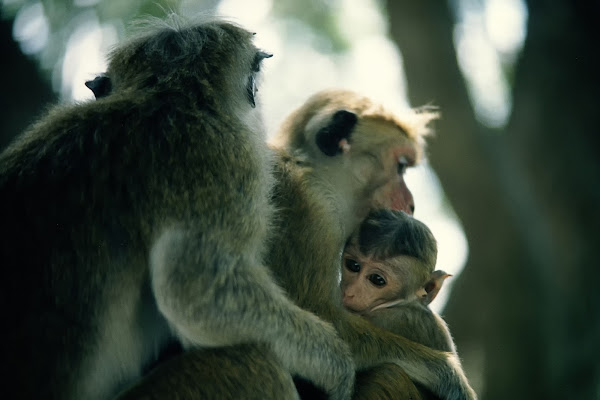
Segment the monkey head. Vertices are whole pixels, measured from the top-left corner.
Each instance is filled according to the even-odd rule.
[[[360,254],[354,246],[350,245],[345,251],[343,256],[340,288],[341,288],[343,305],[351,311],[359,313],[367,313],[378,306],[389,303],[402,295],[406,286],[396,268],[410,270],[415,259],[407,256],[399,256],[390,261],[375,260]]]
[[[424,281],[422,278],[424,270],[422,263],[414,257],[406,256],[398,256],[390,260],[376,260],[364,256],[357,252],[355,247],[351,247],[344,252],[340,286],[343,305],[348,309],[356,313],[365,314],[379,309],[391,307],[417,301],[427,307],[436,297],[443,284],[444,280],[452,275],[440,270],[433,271]]]
[[[436,113],[410,111],[402,116],[397,116],[364,96],[345,90],[326,90],[316,94],[288,117],[281,126],[279,133],[272,139],[271,144],[289,150],[299,161],[308,165],[318,165],[323,179],[341,185],[344,181],[346,197],[358,200],[352,207],[360,211],[357,217],[362,220],[371,209],[382,208],[402,210],[410,214],[414,212],[414,199],[404,180],[404,174],[407,168],[416,164],[423,157],[424,137],[428,132],[427,124],[436,117]]]
[[[272,54],[259,50],[252,44],[253,34],[232,23],[221,21],[208,21],[200,25],[192,21],[186,21],[173,14],[168,21],[149,19],[145,24],[153,28],[158,25],[161,33],[156,34],[156,29],[148,29],[151,34],[140,33],[126,44],[114,50],[109,57],[108,71],[85,83],[92,91],[97,99],[105,97],[112,93],[131,90],[180,91],[189,93],[198,103],[209,107],[226,108],[235,113],[256,107],[259,82],[261,61],[266,58],[271,58]]]
[[[415,257],[406,255],[399,255],[386,259],[379,259],[372,255],[367,255],[361,252],[357,242],[351,239],[344,251],[342,259],[341,280],[340,287],[342,294],[342,301],[344,306],[351,311],[359,313],[366,313],[380,308],[389,307],[403,301],[412,301],[423,298],[427,295],[425,288],[428,283],[431,269],[421,260]],[[431,284],[431,292],[435,286]]]
[[[343,255],[341,288],[344,306],[353,311],[362,313],[408,301],[419,300],[427,301],[426,305],[436,296],[444,276],[440,282],[438,275],[432,276],[437,256],[437,244],[434,236],[425,224],[401,211],[381,209],[371,212],[348,241]]]

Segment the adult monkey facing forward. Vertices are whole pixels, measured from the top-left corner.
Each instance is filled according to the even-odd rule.
[[[355,369],[346,345],[338,338],[333,327],[289,301],[262,262],[270,216],[271,162],[254,97],[261,61],[270,56],[252,45],[253,34],[235,25],[217,21],[190,26],[174,17],[172,24],[163,24],[113,51],[106,76],[90,85],[99,100],[55,108],[0,154],[0,263],[3,269],[0,291],[0,310],[6,325],[0,336],[1,398],[106,400],[141,377],[143,368],[156,361],[159,351],[174,340],[191,349],[260,342],[270,362],[254,368],[285,371],[275,383],[292,398],[296,395],[289,372],[305,377],[326,389],[332,398],[340,400],[350,396]]]

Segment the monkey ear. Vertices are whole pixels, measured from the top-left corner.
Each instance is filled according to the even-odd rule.
[[[93,92],[96,99],[98,99],[109,95],[112,89],[112,85],[109,77],[105,75],[100,75],[92,80],[85,82],[85,85]]]
[[[424,289],[426,293],[421,299],[424,305],[429,305],[435,298],[439,292],[446,278],[451,277],[452,275],[440,270],[437,270],[432,273],[429,281],[424,285]]]
[[[320,129],[316,135],[316,143],[319,149],[327,156],[334,156],[341,152],[348,152],[350,148],[349,139],[358,119],[355,113],[345,110],[337,110],[333,116],[329,124]]]

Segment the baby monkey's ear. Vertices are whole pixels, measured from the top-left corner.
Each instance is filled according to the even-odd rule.
[[[419,296],[424,305],[429,305],[435,298],[439,292],[446,278],[451,277],[452,275],[440,270],[435,270],[431,275],[429,281],[425,284],[423,288],[418,291]]]
[[[112,86],[111,81],[109,77],[103,74],[102,74],[91,80],[85,82],[85,85],[93,92],[96,99],[108,96],[112,90]]]

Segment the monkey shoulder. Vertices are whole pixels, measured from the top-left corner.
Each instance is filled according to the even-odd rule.
[[[323,279],[315,281],[306,277],[306,263],[317,259],[324,265],[337,265],[342,243],[338,239],[339,235],[337,222],[328,212],[328,207],[323,205],[323,199],[310,189],[311,182],[307,179],[311,172],[312,167],[287,151],[279,148],[275,150],[274,172],[275,184],[271,194],[271,200],[275,208],[275,228],[271,230],[270,237],[269,253],[266,259],[268,264],[280,283],[298,304],[312,310],[319,309],[318,305],[310,304],[315,297],[309,293],[330,293],[329,283],[336,281],[337,269],[322,270]],[[306,221],[311,221],[309,226]]]
[[[332,218],[327,213],[327,202],[323,202],[322,196],[314,191],[314,186],[311,181],[313,170],[312,166],[301,158],[284,149],[277,148],[272,150],[274,151],[274,158],[273,173],[276,184],[273,190],[272,195],[274,202],[288,213],[293,213],[300,218],[294,218],[290,220],[300,223],[305,220],[301,216],[307,217],[317,225],[317,230],[319,225],[326,225]],[[289,220],[291,215],[285,218]]]

